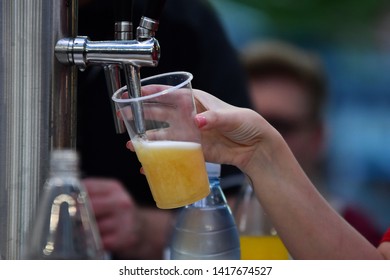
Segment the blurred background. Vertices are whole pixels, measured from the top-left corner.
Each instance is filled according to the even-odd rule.
[[[371,215],[374,223],[384,231],[390,224],[390,70],[390,2],[383,0],[302,0],[298,1],[286,0],[209,0],[215,8],[233,44],[238,50],[253,40],[281,39],[318,53],[324,62],[330,84],[326,115],[328,133],[326,169],[328,173],[328,186],[344,199],[360,205]]]

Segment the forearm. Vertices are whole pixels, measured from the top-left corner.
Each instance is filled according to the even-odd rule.
[[[274,225],[293,258],[298,259],[377,259],[382,257],[378,251],[335,212],[318,192],[302,170],[284,141],[273,138],[274,142],[263,146],[261,150],[257,150],[245,171],[251,180],[258,198],[266,211],[273,221]]]
[[[381,242],[378,248],[379,252],[381,253],[384,258],[385,259],[390,260],[390,228],[388,228],[386,232],[382,238]]]

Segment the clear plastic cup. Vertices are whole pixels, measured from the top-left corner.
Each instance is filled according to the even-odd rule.
[[[154,76],[141,80],[141,97],[133,97],[127,91],[127,87],[120,88],[113,96],[126,127],[138,158],[141,163],[157,207],[164,209],[181,207],[190,204],[207,196],[210,191],[203,153],[202,153],[200,133],[194,121],[196,110],[191,84],[192,74],[185,72],[172,72]]]

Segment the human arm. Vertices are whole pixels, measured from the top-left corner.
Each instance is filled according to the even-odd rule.
[[[298,259],[379,259],[383,258],[379,251],[374,247],[336,213],[318,192],[303,171],[280,134],[259,115],[253,111],[235,107],[225,103],[206,93],[195,90],[195,95],[198,102],[198,112],[201,112],[196,117],[196,121],[202,132],[202,144],[207,161],[236,165],[250,178],[257,196],[265,210],[272,220],[274,225],[293,258]]]
[[[383,242],[379,245],[378,249],[379,251],[382,255],[384,259],[389,260],[390,260],[390,242]]]
[[[83,182],[88,192],[98,225],[104,249],[108,251],[114,258],[123,259],[162,259],[165,246],[170,232],[173,216],[173,211],[163,211],[159,209],[150,207],[140,207],[136,204],[120,182],[112,179],[98,178],[85,178]]]
[[[390,260],[390,228],[388,228],[381,241],[379,246],[378,247],[379,252],[382,254],[385,259]]]

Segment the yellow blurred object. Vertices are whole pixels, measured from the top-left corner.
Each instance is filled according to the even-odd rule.
[[[256,197],[250,184],[246,182],[243,186],[233,211],[236,224],[240,235],[241,259],[252,260],[284,260],[289,259],[289,254],[288,252],[273,226]]]
[[[244,235],[240,236],[241,256],[241,260],[284,260],[289,259],[289,255],[287,250],[282,242],[278,236],[247,236]]]

